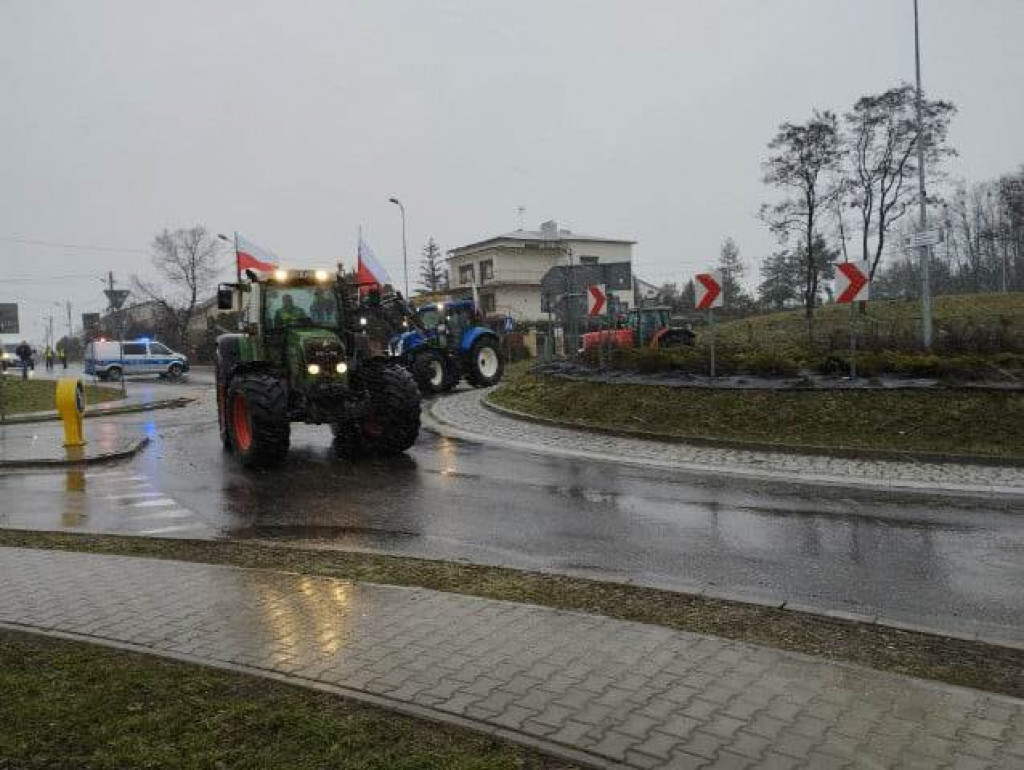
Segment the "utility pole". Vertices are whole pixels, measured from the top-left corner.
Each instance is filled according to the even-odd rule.
[[[121,384],[122,396],[126,398],[126,376],[124,360],[123,318],[115,315],[121,308],[115,308],[114,282],[115,283],[112,271],[108,271],[108,280],[107,280],[109,291],[108,297],[110,304],[110,313],[117,327],[119,346],[120,384]]]
[[[925,152],[924,147],[925,137],[923,115],[923,100],[921,80],[920,42],[918,0],[913,0],[914,14],[915,64],[916,74],[916,112],[918,136],[917,141],[917,153],[919,184],[919,228],[921,232],[927,229],[927,209],[925,175]],[[922,328],[924,349],[929,350],[932,345],[932,319],[929,252],[929,245],[921,245],[920,250],[920,262],[922,278]]]

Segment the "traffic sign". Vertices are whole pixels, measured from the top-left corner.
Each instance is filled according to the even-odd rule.
[[[587,286],[588,308],[588,316],[595,316],[603,315],[606,311],[607,303],[607,293],[604,285],[591,284]]]
[[[18,305],[15,303],[0,303],[0,333],[15,334],[20,332],[19,325]]]
[[[846,304],[858,301],[866,301],[869,297],[870,275],[870,261],[855,261],[838,263],[835,281],[836,303]]]
[[[94,312],[92,313],[82,313],[82,319],[83,331],[90,337],[99,335],[101,327],[101,321],[100,314]]]
[[[695,300],[695,307],[700,310],[717,308],[724,306],[724,296],[722,292],[722,285],[723,281],[721,271],[711,271],[704,273],[696,274],[694,278]]]
[[[106,289],[104,292],[113,310],[119,310],[123,305],[130,292],[124,289]]]
[[[905,246],[908,248],[916,248],[926,246],[932,246],[943,242],[943,231],[940,229],[932,229],[917,231],[905,239]]]

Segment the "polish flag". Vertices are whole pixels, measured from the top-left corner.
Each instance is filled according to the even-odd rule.
[[[248,269],[260,273],[268,273],[272,271],[279,265],[280,261],[276,255],[241,236],[236,234],[236,257],[238,273]]]
[[[379,290],[383,286],[391,283],[391,279],[386,270],[376,258],[369,246],[360,235],[358,244],[357,263],[357,280],[360,285],[360,291],[367,290]]]

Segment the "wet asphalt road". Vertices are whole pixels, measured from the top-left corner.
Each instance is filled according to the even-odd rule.
[[[568,573],[683,590],[701,589],[885,616],[892,619],[1024,641],[1024,518],[1019,512],[963,502],[951,505],[943,501],[821,491],[793,493],[784,487],[682,477],[667,471],[544,456],[454,440],[425,431],[416,447],[404,457],[351,463],[333,457],[329,429],[294,425],[292,451],[283,469],[261,473],[245,472],[219,448],[209,375],[199,372],[182,385],[140,381],[129,386],[171,396],[184,392],[202,400],[191,408],[115,418],[141,426],[152,437],[152,445],[133,461],[79,477],[64,473],[18,473],[0,477],[0,526],[142,533],[167,536],[264,538]]]

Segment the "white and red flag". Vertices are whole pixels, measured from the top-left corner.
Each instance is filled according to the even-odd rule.
[[[237,270],[240,276],[244,269],[260,273],[268,273],[274,270],[280,263],[279,258],[272,252],[261,247],[236,233],[235,238],[235,243]]]
[[[391,279],[383,265],[377,260],[372,250],[360,235],[358,244],[357,263],[357,281],[360,286],[360,291],[376,289],[378,290],[385,285],[391,283]]]

